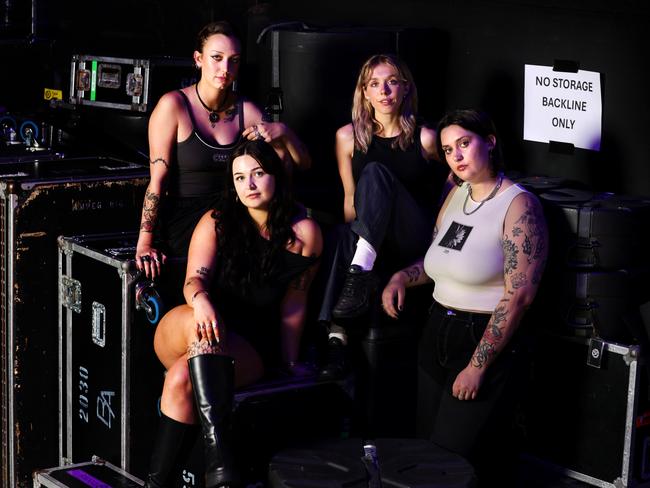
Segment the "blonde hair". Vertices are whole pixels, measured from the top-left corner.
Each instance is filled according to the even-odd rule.
[[[399,123],[401,130],[399,135],[393,143],[393,148],[399,147],[404,151],[412,144],[416,125],[417,101],[417,90],[411,73],[407,66],[395,56],[388,54],[377,54],[369,58],[361,68],[354,93],[352,111],[352,120],[354,132],[354,144],[356,150],[367,153],[373,134],[380,131],[384,128],[374,117],[374,110],[370,102],[366,99],[364,91],[372,75],[373,70],[380,64],[388,64],[396,70],[401,81],[406,85],[407,89],[404,98],[399,107]]]

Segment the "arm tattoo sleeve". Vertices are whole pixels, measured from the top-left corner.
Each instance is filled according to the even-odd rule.
[[[504,273],[507,275],[513,272],[517,267],[517,256],[519,252],[517,245],[513,241],[506,237],[505,237],[502,244],[504,255]]]
[[[154,193],[147,189],[144,200],[142,219],[140,229],[145,232],[153,232],[157,221],[160,203],[160,197],[158,194]]]
[[[167,168],[169,168],[169,163],[163,158],[157,158],[155,159],[150,161],[151,166],[160,162],[161,163]]]
[[[502,329],[507,319],[507,310],[503,299],[496,308],[491,318],[471,360],[473,365],[478,368],[482,368],[489,364],[491,360],[498,352],[500,343],[503,341],[503,336]]]

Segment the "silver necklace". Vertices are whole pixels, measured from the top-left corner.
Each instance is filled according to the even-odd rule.
[[[503,174],[499,173],[497,181],[493,189],[489,195],[485,198],[479,202],[478,206],[472,210],[468,212],[466,209],[468,202],[472,195],[472,190],[471,185],[468,185],[468,190],[463,206],[462,210],[465,215],[470,215],[474,213],[480,209],[486,201],[490,200],[495,196],[499,189],[502,183],[503,179]]]

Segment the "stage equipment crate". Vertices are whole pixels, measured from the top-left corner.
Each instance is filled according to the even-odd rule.
[[[0,167],[0,249],[1,297],[0,360],[2,396],[2,469],[0,485],[6,488],[31,485],[31,472],[36,469],[59,464],[59,379],[58,350],[60,333],[57,319],[58,295],[57,270],[58,258],[57,237],[62,234],[76,234],[138,229],[144,193],[149,180],[148,167],[106,157],[90,157],[14,163],[3,163]]]
[[[138,112],[149,112],[165,92],[191,85],[198,80],[198,73],[193,67],[192,58],[182,58],[164,57],[139,59],[85,55],[73,55],[71,65],[69,102],[73,104],[126,110]]]
[[[528,394],[524,405],[525,433],[525,455],[545,467],[596,486],[617,488],[650,486],[650,403],[648,399],[648,379],[646,359],[638,346],[541,333],[538,338],[536,351],[533,356],[532,380],[528,386]]]
[[[62,351],[61,372],[64,405],[60,420],[62,441],[61,463],[82,462],[96,455],[138,476],[146,476],[159,415],[159,400],[162,389],[164,370],[153,350],[153,338],[162,307],[151,283],[136,269],[134,259],[137,233],[103,234],[59,237],[60,260],[59,289]],[[144,298],[149,315],[141,305]]]
[[[33,487],[60,488],[111,487],[128,488],[139,488],[144,486],[144,482],[112,464],[94,456],[91,461],[45,469],[34,472]]]

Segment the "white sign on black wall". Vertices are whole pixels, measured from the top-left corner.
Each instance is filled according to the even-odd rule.
[[[546,142],[553,141],[573,144],[575,147],[593,150],[600,150],[602,126],[602,110],[600,73],[580,70],[576,73],[555,71],[549,66],[525,65],[524,140]]]

